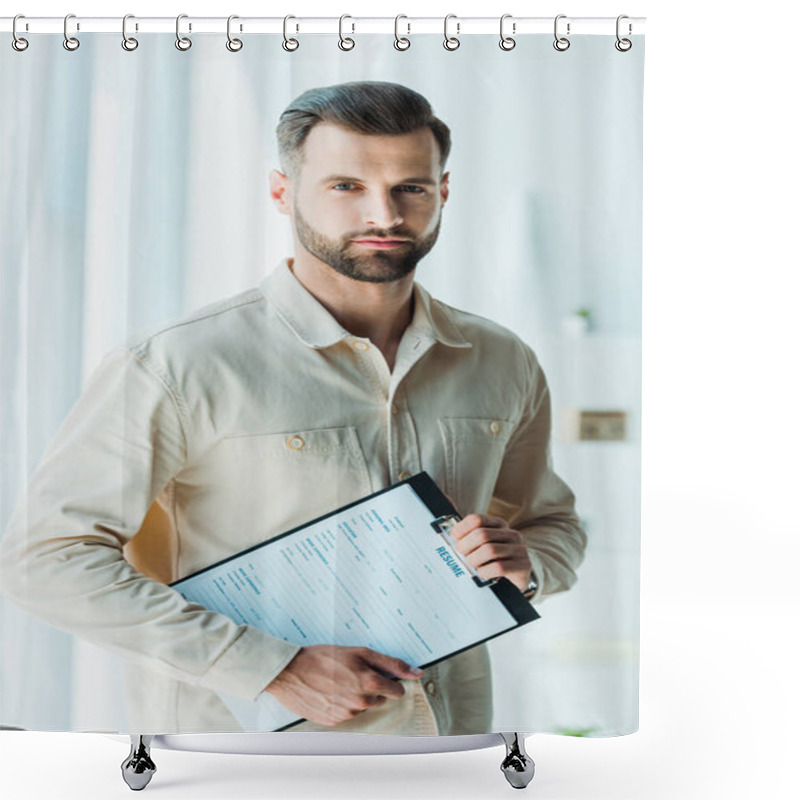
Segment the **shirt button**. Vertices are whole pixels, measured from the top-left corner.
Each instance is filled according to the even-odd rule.
[[[365,351],[369,349],[369,344],[361,340],[351,340],[351,346],[354,350],[359,351]]]
[[[302,437],[298,436],[294,436],[287,438],[286,443],[289,448],[296,450],[300,450],[305,446],[305,442]]]
[[[498,420],[493,420],[490,424],[489,428],[492,434],[498,434],[502,429],[502,425]]]
[[[403,471],[399,473],[398,478],[401,481],[405,480],[411,477],[411,473],[404,471]]]
[[[436,692],[436,685],[433,680],[426,681],[425,688],[426,692],[431,696],[435,696]]]

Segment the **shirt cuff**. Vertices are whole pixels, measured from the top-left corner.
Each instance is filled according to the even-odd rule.
[[[215,691],[222,691],[254,702],[258,696],[266,687],[290,662],[302,648],[302,646],[274,637],[255,627],[246,625],[243,632],[205,674],[200,684]]]

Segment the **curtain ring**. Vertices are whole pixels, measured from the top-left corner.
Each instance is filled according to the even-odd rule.
[[[288,52],[292,52],[298,49],[299,45],[299,41],[294,38],[288,38],[287,34],[288,24],[288,20],[297,18],[292,15],[288,15],[284,17],[283,30],[283,37],[282,48]],[[299,30],[299,24],[296,29]]]
[[[500,20],[500,40],[499,45],[502,50],[507,51],[513,50],[517,42],[512,37],[504,35],[504,21],[513,16],[510,14],[503,14]],[[515,32],[515,23],[512,23],[512,32]]]
[[[75,14],[70,13],[65,16],[64,23],[64,40],[63,44],[64,48],[70,51],[74,51],[79,47],[80,43],[77,38],[68,36],[67,27],[69,18],[75,18]]]
[[[134,15],[130,14],[126,14],[123,18],[122,27],[122,38],[121,47],[127,51],[134,51],[138,46],[138,39],[127,36],[126,26],[128,18],[134,18]]]
[[[176,40],[175,44],[176,48],[182,51],[186,51],[192,46],[192,42],[190,38],[181,36],[180,31],[180,20],[189,16],[186,14],[179,14],[176,20]]]
[[[12,33],[13,37],[12,42],[12,47],[19,52],[26,50],[29,45],[28,40],[19,36],[17,32],[17,20],[21,18],[25,18],[24,15],[18,14],[13,18],[12,29]]]
[[[237,52],[242,49],[243,45],[242,41],[240,39],[231,37],[231,19],[239,19],[238,15],[232,15],[228,17],[227,26],[227,37],[226,48],[231,52]]]
[[[338,45],[341,50],[346,51],[352,50],[354,48],[355,44],[354,40],[349,37],[343,37],[343,22],[345,18],[353,18],[348,14],[343,14],[339,20],[339,40]],[[356,24],[352,23],[352,31],[354,34]]]
[[[407,19],[406,15],[401,14],[396,16],[395,21],[395,37],[394,46],[397,50],[402,51],[409,49],[411,45],[410,39],[404,37],[400,38],[398,29],[399,27],[399,21],[402,17]],[[410,23],[407,23],[408,32],[410,35]]]
[[[460,41],[456,36],[452,37],[448,35],[448,23],[451,18],[456,18],[456,14],[449,14],[445,17],[444,24],[444,40],[443,45],[447,50],[452,51],[457,50],[460,45]],[[456,33],[460,33],[460,23],[457,22],[456,27]]]
[[[626,52],[631,49],[632,43],[630,39],[620,37],[620,20],[630,18],[626,15],[621,15],[617,18],[616,25],[616,39],[615,46],[618,51],[622,52]],[[628,30],[629,36],[632,32],[632,24],[628,24],[629,32]]]
[[[561,52],[566,51],[570,46],[570,41],[564,37],[559,37],[558,30],[558,21],[563,18],[566,19],[568,15],[560,14],[556,16],[554,24],[554,32],[555,40],[553,45],[555,49]],[[570,24],[568,21],[567,26],[567,36],[570,32]]]

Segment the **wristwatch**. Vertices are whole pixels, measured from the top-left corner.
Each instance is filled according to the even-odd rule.
[[[538,582],[535,573],[531,570],[530,577],[530,581],[523,593],[524,598],[528,600],[532,598],[538,588]]]

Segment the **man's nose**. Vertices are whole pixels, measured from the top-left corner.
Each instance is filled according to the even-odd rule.
[[[403,220],[394,197],[390,193],[373,193],[367,201],[364,221],[365,225],[376,228],[389,229],[403,222]]]

